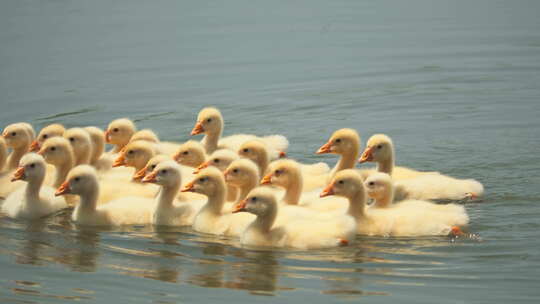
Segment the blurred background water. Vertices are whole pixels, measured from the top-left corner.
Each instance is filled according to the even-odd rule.
[[[304,302],[322,303],[356,301],[414,303],[452,303],[537,302],[540,296],[539,184],[540,66],[540,1],[467,1],[246,1],[7,1],[0,1],[0,126],[27,120],[38,129],[54,121],[70,126],[95,125],[104,128],[114,118],[131,117],[140,128],[151,127],[165,140],[186,141],[199,109],[210,104],[221,108],[226,120],[225,134],[244,132],[259,134],[285,134],[291,142],[289,155],[304,162],[325,161],[332,165],[336,157],[313,154],[337,127],[352,127],[359,131],[364,141],[372,134],[383,132],[395,138],[398,163],[422,170],[436,170],[458,177],[473,177],[484,183],[487,196],[480,202],[465,205],[471,217],[470,231],[478,237],[453,240],[446,238],[387,238],[359,237],[352,247],[321,251],[251,250],[240,248],[235,240],[204,236],[185,228],[165,231],[143,226],[102,231],[71,226],[68,214],[32,223],[0,217],[0,303],[119,302],[141,303]]]

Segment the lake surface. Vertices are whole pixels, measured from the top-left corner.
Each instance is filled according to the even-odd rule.
[[[537,303],[540,297],[540,174],[540,31],[540,1],[96,1],[5,1],[0,3],[0,127],[19,121],[31,122],[37,129],[55,121],[69,126],[94,125],[104,128],[114,118],[131,117],[140,128],[152,127],[164,140],[187,141],[199,109],[210,104],[220,108],[226,119],[225,133],[285,134],[290,140],[290,156],[304,162],[326,161],[333,166],[336,157],[313,154],[336,128],[347,127],[358,129],[364,142],[373,133],[387,133],[395,140],[398,164],[424,170],[436,170],[458,177],[478,178],[487,188],[481,202],[467,203],[473,237],[391,238],[359,237],[351,247],[320,251],[250,250],[239,247],[236,240],[199,235],[186,228],[156,231],[153,227],[129,227],[108,231],[73,227],[67,213],[35,224],[0,217],[0,303],[246,303],[250,302],[325,303],[333,302],[426,303]]]

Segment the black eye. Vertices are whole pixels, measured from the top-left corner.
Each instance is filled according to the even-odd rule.
[[[378,145],[377,148],[377,149],[381,149],[382,147],[382,145]]]
[[[336,143],[340,143],[341,142],[341,138],[340,140],[339,138],[335,140]]]
[[[79,179],[81,178],[78,177],[74,178],[74,180],[75,182],[79,182],[81,180]]]
[[[249,149],[245,148],[246,149],[243,149],[244,154],[245,153],[249,152]]]
[[[234,173],[238,173],[239,170],[237,169],[233,169],[232,172]]]
[[[204,177],[202,178],[200,178],[199,181],[202,182],[206,182],[207,179]]]
[[[220,159],[214,159],[215,164],[216,163],[219,163],[220,161]]]
[[[44,138],[42,139],[47,139],[48,137],[47,133],[46,135],[45,133],[42,137]]]
[[[341,185],[345,183],[343,182],[345,181],[342,180],[338,181],[338,184],[342,184]]]
[[[35,164],[30,164],[30,168],[35,168]]]
[[[373,186],[376,184],[373,182],[369,182],[368,185]]]
[[[162,169],[164,170],[161,170],[162,175],[163,174],[167,174],[167,170],[166,169]]]
[[[150,167],[152,170],[155,169],[156,165],[151,165],[151,167]]]
[[[130,153],[130,155],[134,153],[134,151],[133,150],[129,150],[128,153],[129,155]]]
[[[120,130],[118,128],[114,128],[113,131],[113,132],[117,132]]]
[[[56,147],[51,147],[50,150],[52,151],[56,151]]]
[[[258,198],[257,197],[253,197],[251,200],[254,202],[257,201]]]
[[[18,134],[16,132],[12,132],[11,135],[11,136],[15,136]]]
[[[208,123],[212,121],[212,120],[213,119],[209,118],[206,120]]]
[[[73,142],[75,140],[72,136],[71,138],[70,136],[69,141]]]
[[[189,153],[188,151],[185,151],[181,154],[186,155],[190,154]]]

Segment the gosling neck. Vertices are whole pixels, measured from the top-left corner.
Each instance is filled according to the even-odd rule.
[[[132,133],[125,137],[125,140],[124,138],[120,139],[120,141],[115,144],[114,153],[118,153],[129,143],[132,136],[133,136],[134,132],[132,132]]]
[[[56,171],[56,176],[54,184],[54,187],[59,187],[65,180],[69,172],[74,166],[75,163],[73,155],[69,153],[61,163],[55,165]]]
[[[214,152],[218,147],[218,142],[221,136],[223,127],[221,124],[216,130],[210,130],[206,132],[204,137],[202,141],[204,147],[208,155]]]
[[[7,160],[7,150],[5,146],[0,143],[0,172],[2,172]]]
[[[338,172],[347,169],[351,169],[355,167],[356,161],[358,157],[359,151],[359,146],[354,144],[353,148],[349,149],[349,150],[342,154],[338,162],[335,166],[333,171],[333,175],[334,175]]]
[[[259,179],[257,177],[253,177],[248,179],[247,180],[244,184],[237,188],[240,190],[240,193],[237,199],[237,203],[238,203],[246,198],[250,191],[258,185],[258,183]]]
[[[356,219],[358,220],[364,217],[365,217],[366,196],[365,195],[364,191],[360,190],[358,190],[358,191],[349,197],[348,196],[349,202],[348,214],[352,216]]]
[[[81,150],[80,153],[78,153],[79,156],[77,157],[75,165],[89,164],[91,159],[91,147],[89,147],[87,146],[86,148]]]
[[[394,165],[394,156],[393,149],[392,147],[392,151],[389,156],[389,157],[378,162],[377,163],[377,171],[389,174],[391,176],[393,171]]]
[[[104,141],[100,140],[96,140],[94,143],[94,145],[92,151],[92,155],[90,159],[90,161],[92,164],[96,164],[96,163],[101,157],[105,149],[105,145]]]
[[[17,168],[19,164],[20,160],[24,154],[26,154],[29,148],[29,143],[26,143],[18,147],[14,148],[12,152],[8,158],[8,169],[12,170]]]
[[[277,216],[277,208],[275,204],[273,206],[268,208],[264,214],[257,215],[257,216],[253,223],[252,224],[252,229],[255,229],[261,233],[268,233],[271,229],[274,223]]]
[[[393,203],[394,197],[394,192],[393,188],[386,188],[384,193],[379,197],[375,199],[374,206],[378,208],[385,208],[389,206]]]
[[[208,212],[218,215],[216,214],[221,214],[223,206],[225,202],[226,194],[227,196],[226,186],[224,182],[221,182],[216,188],[214,193],[212,195],[208,196],[208,200],[206,204],[203,208],[206,212]]]
[[[258,166],[259,170],[259,174],[260,176],[264,176],[269,164],[269,159],[267,153],[260,153],[256,161],[256,163]]]
[[[29,201],[35,201],[39,200],[39,196],[40,190],[44,180],[44,175],[40,175],[42,176],[37,176],[33,178],[27,180],[27,186],[26,184],[25,194],[28,202]]]
[[[180,187],[180,180],[178,180],[173,183],[168,185],[166,185],[162,186],[157,198],[158,200],[157,208],[169,207],[173,207],[173,202],[177,195]]]
[[[237,201],[238,193],[237,188],[231,185],[227,185],[227,201],[230,202],[235,202]]]
[[[296,205],[299,203],[303,186],[303,180],[302,175],[297,172],[293,172],[295,173],[291,174],[288,186],[286,187],[286,191],[283,200],[286,204],[292,205]]]
[[[74,218],[79,218],[82,214],[96,212],[97,201],[99,196],[99,187],[96,180],[91,187],[84,192],[80,194],[80,202],[74,211]]]

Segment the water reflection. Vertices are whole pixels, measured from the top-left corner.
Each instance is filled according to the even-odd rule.
[[[276,258],[276,254],[271,251],[260,251],[238,250],[233,254],[237,257],[241,258],[241,261],[236,263],[232,266],[233,278],[225,287],[229,288],[247,290],[252,294],[273,295],[273,292],[279,289],[277,285],[278,281],[279,263]]]
[[[201,250],[205,257],[200,259],[194,264],[198,267],[192,272],[196,273],[191,275],[186,279],[188,283],[203,287],[218,288],[223,288],[225,279],[225,270],[224,261],[216,256],[224,256],[226,253],[226,248],[220,244],[201,244]],[[212,258],[208,258],[207,256],[212,256]]]
[[[176,251],[174,247],[180,246],[179,239],[181,235],[171,228],[165,227],[156,227],[155,236],[162,244],[166,244],[167,246],[156,251],[158,258],[151,264],[154,270],[146,273],[145,278],[163,281],[173,283],[179,282],[180,270],[178,264],[173,260],[183,255]]]
[[[44,229],[46,228],[47,224],[45,219],[29,222],[27,226],[23,229],[23,239],[24,239],[22,247],[16,254],[16,263],[21,264],[39,265],[43,265],[44,263],[43,257],[45,256],[44,252],[47,248],[51,246],[48,240],[46,239],[47,235],[43,233]]]
[[[425,276],[421,269],[444,265],[445,251],[450,242],[443,238],[422,238],[412,239],[359,237],[352,247],[315,251],[303,251],[280,249],[247,248],[239,247],[237,240],[194,233],[190,228],[175,228],[144,226],[103,229],[72,225],[69,219],[69,211],[56,217],[28,223],[8,220],[4,227],[12,226],[23,235],[11,239],[21,239],[13,251],[17,263],[32,265],[43,265],[50,262],[66,265],[73,272],[98,272],[104,269],[111,269],[122,275],[170,283],[195,285],[202,287],[241,290],[254,295],[273,296],[281,292],[309,287],[322,294],[348,298],[369,295],[387,295],[384,291],[370,290],[374,281],[378,286],[401,284]],[[16,287],[13,292],[20,294],[27,288]]]
[[[98,267],[97,261],[100,254],[99,248],[100,238],[100,231],[92,228],[77,229],[74,235],[73,244],[73,249],[68,250],[71,262],[71,268],[73,271],[86,272],[95,272]]]

